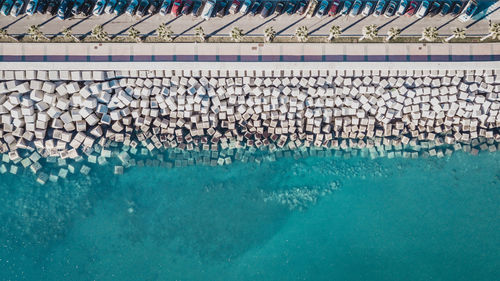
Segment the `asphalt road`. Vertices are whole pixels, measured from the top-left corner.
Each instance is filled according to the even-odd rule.
[[[97,25],[103,25],[105,30],[112,36],[125,36],[129,28],[133,26],[143,34],[154,34],[157,27],[162,23],[169,25],[176,34],[187,35],[194,35],[194,27],[201,26],[207,35],[216,36],[224,36],[229,34],[232,27],[237,26],[243,29],[247,36],[262,36],[265,28],[272,25],[279,35],[292,36],[296,28],[303,25],[307,26],[311,35],[324,36],[328,35],[329,30],[332,25],[339,25],[343,30],[343,35],[361,35],[362,27],[369,24],[375,24],[380,27],[379,34],[384,36],[391,27],[397,27],[402,29],[401,36],[419,36],[424,28],[428,26],[433,26],[437,27],[441,35],[451,34],[452,30],[457,27],[467,27],[467,35],[483,35],[487,33],[489,20],[496,22],[500,20],[500,2],[482,1],[478,12],[468,23],[461,23],[456,18],[449,16],[436,16],[432,18],[428,17],[421,19],[415,17],[397,16],[391,18],[368,16],[346,17],[338,16],[330,17],[326,16],[320,19],[315,17],[309,19],[298,15],[290,15],[271,16],[265,19],[255,16],[227,15],[222,18],[212,18],[208,21],[188,15],[175,18],[173,16],[147,15],[143,18],[133,17],[124,14],[117,16],[104,14],[100,16],[80,17],[71,18],[61,21],[55,17],[37,14],[33,16],[24,15],[17,18],[0,16],[0,27],[7,29],[10,34],[24,34],[30,25],[38,24],[43,32],[48,35],[58,34],[65,27],[71,27],[76,35],[90,34],[91,29]]]

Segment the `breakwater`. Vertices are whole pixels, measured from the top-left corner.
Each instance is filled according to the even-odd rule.
[[[55,181],[72,173],[89,174],[93,165],[111,165],[116,175],[133,165],[183,166],[196,164],[223,165],[238,161],[271,161],[277,157],[331,156],[344,157],[359,155],[366,157],[443,157],[459,150],[474,154],[484,151],[494,152],[499,149],[500,131],[500,78],[498,70],[340,70],[196,71],[163,70],[147,71],[0,71],[0,112],[2,120],[1,145],[2,159],[0,173],[17,173],[23,168],[36,175],[38,182]]]

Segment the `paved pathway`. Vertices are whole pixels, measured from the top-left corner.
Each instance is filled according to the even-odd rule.
[[[293,43],[273,43],[269,44],[247,43],[218,44],[202,43],[166,43],[162,44],[116,43],[101,44],[95,43],[34,43],[30,44],[12,43],[0,44],[0,62],[25,62],[191,62],[407,62],[500,61],[500,43],[460,44],[435,43],[431,44],[367,43],[343,44],[309,43],[305,44]]]

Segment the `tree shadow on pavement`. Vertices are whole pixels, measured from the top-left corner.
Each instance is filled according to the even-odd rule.
[[[365,16],[360,19],[351,24],[343,29],[342,32],[343,33],[347,30],[354,26],[368,17],[369,16]]]
[[[437,26],[437,30],[439,30],[450,23],[451,22],[458,18],[458,16],[454,16],[456,17],[451,17],[453,18],[448,21],[444,23],[438,27]]]
[[[406,26],[401,29],[401,33],[405,30],[407,29],[418,22],[424,18],[420,18],[416,20]]]
[[[266,24],[270,22],[271,21],[275,20],[277,16],[273,16],[275,17],[272,17],[264,22],[256,26],[245,33],[245,35],[247,35],[252,32],[256,30]]]
[[[165,25],[167,26],[182,16],[180,15],[166,22]],[[151,31],[145,34],[144,37],[148,37],[152,35],[156,32],[157,28],[156,28]]]
[[[303,20],[305,19],[305,17],[301,17],[301,18],[291,24],[280,30],[276,33],[276,36],[280,35],[282,33],[286,30]]]
[[[379,31],[386,26],[390,24],[396,20],[400,18],[400,16],[397,16],[392,19],[393,20],[388,21],[377,28],[378,32]]]
[[[1,28],[2,29],[6,29],[11,26],[18,22],[27,16],[25,15],[23,15],[23,16],[8,24]]]
[[[493,10],[481,16],[473,22],[465,27],[468,28],[469,28],[474,25],[480,21],[484,19],[489,15],[495,12],[500,9],[500,7],[498,7]]]
[[[111,36],[112,39],[115,38],[121,34],[125,32],[131,28],[136,26],[141,23],[147,20],[153,16],[153,14],[151,14],[146,17],[145,17],[139,21],[138,21],[126,28],[121,30],[120,31],[116,33]]]
[[[48,23],[57,17],[55,16],[54,16],[50,18],[43,22],[44,23],[39,24],[39,27],[41,27]]]
[[[215,35],[219,32],[225,28],[229,26],[235,22],[239,20],[246,15],[242,15],[237,18],[226,24],[212,32],[206,36],[207,39]]]
[[[311,30],[309,33],[310,34],[314,34],[312,33],[316,32],[327,25],[331,23],[337,19],[341,17],[341,15],[339,15],[331,19],[325,23],[316,28]]]
[[[190,30],[194,28],[204,22],[206,20],[202,20],[197,23],[193,25],[187,29],[176,35],[173,39],[174,41],[177,37],[181,36]]]

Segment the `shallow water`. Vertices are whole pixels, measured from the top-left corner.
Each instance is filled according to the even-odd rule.
[[[500,273],[500,228],[498,203],[500,196],[500,153],[481,153],[478,157],[456,152],[451,158],[381,159],[313,157],[298,160],[283,158],[273,162],[241,163],[215,167],[196,166],[175,168],[131,167],[122,176],[114,176],[108,169],[94,169],[89,176],[69,175],[67,180],[42,186],[35,183],[32,176],[17,176],[6,174],[0,176],[0,242],[0,280],[432,280],[494,280]]]

